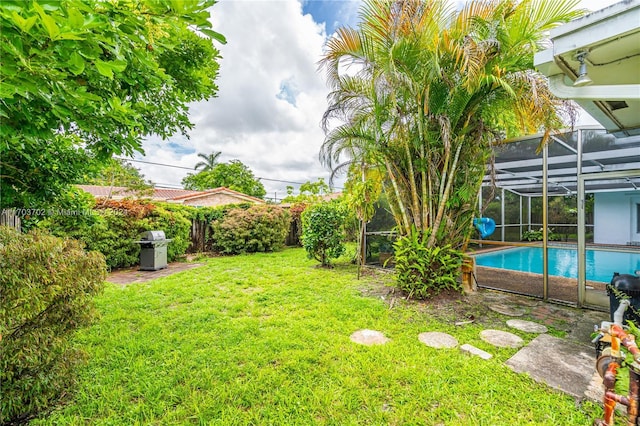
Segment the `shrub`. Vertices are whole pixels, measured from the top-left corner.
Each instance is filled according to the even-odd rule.
[[[395,251],[396,275],[398,286],[411,297],[423,299],[439,294],[442,290],[451,289],[461,292],[462,288],[456,279],[462,264],[463,253],[454,249],[449,245],[441,247],[427,247],[426,242],[428,238],[427,234],[420,235],[415,229],[410,235],[399,237],[394,244]]]
[[[139,222],[140,219],[121,211],[105,211],[98,222],[92,227],[87,230],[80,238],[85,244],[88,250],[95,250],[100,252],[105,256],[106,262],[109,268],[119,268],[126,267],[138,264],[139,260],[140,246],[134,243],[138,238],[140,233]]]
[[[526,231],[522,233],[522,241],[543,241],[543,227],[538,230]],[[549,227],[547,235],[548,241],[560,241],[561,237],[559,234],[554,233],[553,229]]]
[[[190,233],[191,235],[191,221],[184,216],[181,211],[170,211],[158,206],[150,214],[146,219],[145,222],[141,222],[138,226],[141,232],[148,230],[164,230],[166,238],[173,240],[167,245],[167,260],[170,262],[185,254],[191,242]]]
[[[89,324],[97,317],[91,300],[102,288],[105,277],[105,264],[103,256],[96,252],[86,253],[79,242],[69,239],[60,239],[37,230],[22,235],[11,229],[0,225],[0,423],[7,424],[24,422],[36,415],[52,408],[64,395],[68,395],[75,383],[75,369],[84,359],[83,352],[71,346],[70,340],[76,330]]]
[[[93,250],[101,252],[104,256],[108,267],[112,268],[132,266],[138,263],[140,247],[132,242],[137,240],[143,226],[140,222],[144,217],[150,214],[156,208],[152,204],[131,200],[116,201],[112,200],[105,200],[89,201],[79,199],[73,204],[66,203],[61,206],[69,211],[84,212],[77,215],[69,215],[59,214],[50,216],[39,223],[38,227],[49,230],[52,234],[61,237],[69,237],[77,239],[83,242],[87,250]]]
[[[172,261],[185,253],[190,244],[191,221],[187,218],[190,213],[188,209],[197,210],[192,207],[182,206],[178,209],[171,209],[139,200],[98,200],[81,210],[80,204],[76,204],[75,211],[83,211],[88,210],[94,214],[83,214],[75,216],[55,215],[39,223],[39,227],[50,230],[52,234],[63,237],[73,237],[83,242],[88,250],[95,250],[104,254],[108,268],[119,268],[139,264],[140,245],[135,243],[143,231],[159,229],[165,231],[166,237],[174,240],[167,246],[167,260]]]
[[[309,258],[313,258],[320,262],[325,267],[329,267],[331,258],[337,258],[343,254],[345,250],[344,242],[344,226],[347,215],[346,210],[342,204],[336,201],[319,203],[309,207],[302,213],[302,219],[303,229],[302,242]]]
[[[214,221],[212,225],[213,233],[214,249],[226,254],[237,254],[251,252],[263,252],[280,250],[284,245],[284,241],[289,230],[290,216],[288,212],[280,207],[269,205],[254,205],[247,209],[239,208],[229,210],[223,219]]]

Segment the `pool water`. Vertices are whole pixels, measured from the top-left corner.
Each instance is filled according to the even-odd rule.
[[[640,252],[623,252],[602,250],[586,249],[586,280],[610,283],[614,272],[625,274],[634,274],[635,270],[640,270]],[[543,274],[542,247],[520,247],[475,255],[477,265],[539,274]],[[577,259],[577,250],[569,248],[548,248],[549,267],[549,275],[572,278],[577,279],[578,270]]]

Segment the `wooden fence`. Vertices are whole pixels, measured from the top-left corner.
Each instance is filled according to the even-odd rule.
[[[21,220],[14,209],[3,209],[0,213],[0,226],[8,226],[13,228],[19,231],[21,230]]]
[[[207,240],[210,232],[209,228],[209,224],[207,221],[199,220],[192,220],[191,231],[191,244],[187,251],[189,253],[195,253],[204,252],[210,250],[210,245]]]

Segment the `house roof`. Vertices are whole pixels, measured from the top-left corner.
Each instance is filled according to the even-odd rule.
[[[560,98],[573,99],[610,132],[620,136],[640,135],[640,53],[640,0],[626,0],[592,13],[551,30],[550,35],[552,47],[536,54],[534,60],[535,66],[544,74],[549,77],[550,87],[553,93]],[[586,65],[587,74],[593,83],[575,86],[575,82],[580,74],[580,60],[581,54]]]
[[[125,187],[115,186],[81,185],[75,185],[79,188],[92,195],[97,198],[102,197],[110,197],[115,199],[119,199],[128,197],[137,198],[150,198],[155,201],[161,201],[182,202],[197,199],[215,194],[222,194],[237,198],[243,201],[254,203],[264,203],[264,200],[238,192],[225,187],[221,187],[204,191],[198,191],[179,189],[154,188],[153,193],[147,196],[140,194]]]
[[[264,200],[251,196],[242,193],[225,187],[217,188],[205,191],[200,191],[193,193],[181,195],[171,198],[171,201],[182,201],[191,200],[200,198],[215,194],[223,194],[238,198],[248,202],[257,203],[264,203]]]
[[[142,196],[137,192],[125,187],[117,186],[82,185],[77,185],[75,186],[96,197],[110,197],[119,199],[127,197],[140,198],[146,198],[147,196]],[[163,201],[173,199],[177,197],[192,195],[201,193],[203,191],[198,191],[179,189],[154,188],[153,193],[148,195],[148,197],[156,201]]]

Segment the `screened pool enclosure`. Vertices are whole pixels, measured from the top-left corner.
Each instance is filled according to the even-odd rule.
[[[475,239],[471,246],[472,254],[503,249],[507,246],[536,246],[541,253],[537,259],[533,254],[518,262],[542,262],[534,273],[527,267],[513,269],[482,265],[479,256],[475,275],[478,285],[535,296],[548,300],[588,307],[608,307],[604,276],[613,276],[614,272],[631,274],[640,269],[640,136],[616,136],[596,127],[581,127],[552,136],[547,145],[540,147],[542,135],[533,135],[508,141],[496,147],[494,165],[488,167],[478,199],[479,216],[493,219],[496,230],[488,237]],[[381,208],[366,229],[367,263],[393,265],[389,252],[393,238],[393,219],[381,202]],[[631,253],[629,262],[620,264],[606,260],[605,253],[593,253],[594,250],[625,254]],[[564,258],[549,258],[549,247],[561,249],[550,253],[563,253]],[[592,278],[591,271],[597,266],[600,272],[597,279]],[[562,271],[571,271],[558,274],[555,269],[559,262]]]

